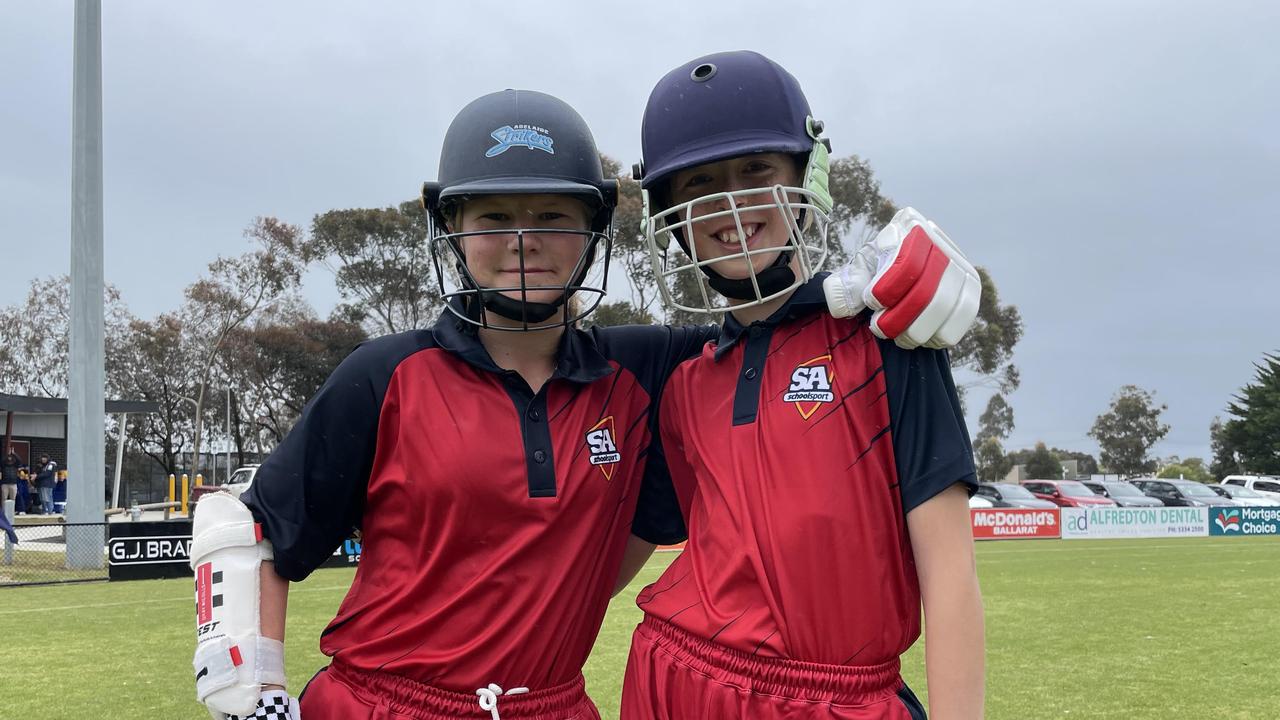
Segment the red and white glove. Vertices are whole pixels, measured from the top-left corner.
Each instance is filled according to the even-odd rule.
[[[907,350],[919,347],[942,348],[955,346],[974,323],[979,307],[982,285],[978,273],[948,236],[936,225],[911,207],[901,209],[876,236],[861,247],[847,265],[833,272],[823,283],[831,315],[838,317],[854,316],[869,307],[873,312],[870,325],[872,333]]]
[[[210,710],[213,720],[301,720],[298,700],[289,696],[286,692],[282,691],[263,691],[253,714],[249,715],[227,715]]]

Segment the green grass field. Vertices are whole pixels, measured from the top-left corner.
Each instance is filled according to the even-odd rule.
[[[979,568],[987,610],[988,664],[987,717],[997,720],[1054,718],[1265,719],[1280,717],[1280,603],[1280,541],[1275,538],[1190,539],[1110,541],[1017,541],[979,544]],[[188,580],[0,589],[0,636],[3,640],[3,695],[0,717],[17,719],[150,718],[203,720],[208,717],[194,699],[191,672],[193,592]],[[288,673],[295,692],[324,663],[316,644],[320,632],[335,611],[352,577],[352,570],[321,570],[291,591],[288,631]],[[615,716],[630,632],[640,616],[633,603],[636,591],[656,578],[672,556],[660,555],[651,560],[633,585],[615,600],[586,671],[589,690],[607,719]],[[924,699],[923,648],[918,644],[906,656],[904,675]]]

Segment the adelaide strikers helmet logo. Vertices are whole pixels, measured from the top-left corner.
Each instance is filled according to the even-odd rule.
[[[616,466],[621,458],[615,439],[614,422],[613,416],[607,416],[586,432],[585,440],[589,453],[589,460],[591,464],[599,467],[604,475],[607,481],[611,481]]]
[[[792,372],[788,389],[783,396],[783,401],[794,403],[803,419],[808,420],[820,405],[834,401],[833,385],[835,374],[831,364],[832,356],[828,354],[813,358],[797,366]]]
[[[1240,532],[1240,510],[1234,510],[1227,511],[1223,510],[1219,510],[1214,519],[1215,523],[1223,533],[1234,532]]]
[[[485,157],[490,158],[504,153],[512,147],[520,146],[533,150],[540,150],[549,154],[555,155],[553,147],[554,141],[546,129],[533,126],[520,124],[515,126],[506,125],[491,131],[490,136],[498,143],[486,151]]]

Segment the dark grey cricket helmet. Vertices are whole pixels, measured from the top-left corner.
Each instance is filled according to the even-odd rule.
[[[421,200],[429,218],[431,247],[441,294],[446,300],[461,299],[446,305],[463,320],[485,327],[519,330],[535,330],[571,325],[594,310],[605,295],[613,213],[617,200],[617,180],[605,179],[594,139],[583,118],[564,101],[540,92],[510,89],[476,98],[458,113],[445,135],[437,181],[424,183]],[[518,287],[481,287],[467,267],[461,245],[467,236],[498,233],[517,236],[523,257],[523,233],[533,232],[585,236],[586,242],[569,283],[553,287],[527,285],[522,277]],[[582,200],[592,213],[589,231],[519,229],[496,231],[452,232],[448,223],[458,205],[473,197],[511,194],[562,194]],[[551,303],[530,302],[527,295],[530,290],[561,289],[560,299]],[[569,298],[580,293],[590,298],[574,311],[552,320]],[[487,311],[521,323],[518,327],[490,324]],[[450,288],[446,259],[452,259],[457,278],[456,288]],[[599,276],[599,283],[587,283],[588,276]],[[520,293],[518,299],[503,293]]]

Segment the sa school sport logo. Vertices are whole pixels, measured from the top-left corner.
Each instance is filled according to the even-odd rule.
[[[485,157],[490,158],[500,155],[515,146],[521,146],[533,150],[540,150],[554,156],[553,140],[546,129],[529,125],[520,124],[515,126],[507,125],[494,130],[489,134],[498,143],[486,151]]]
[[[1220,509],[1216,514],[1214,521],[1217,526],[1224,534],[1232,532],[1238,533],[1241,531],[1240,522],[1240,510],[1234,510],[1226,511]]]
[[[612,476],[621,457],[615,440],[614,421],[613,416],[607,416],[585,433],[585,440],[589,453],[589,460],[591,464],[599,467],[607,480],[611,482]]]
[[[783,396],[783,401],[793,403],[804,420],[808,420],[821,405],[835,401],[832,389],[835,373],[831,366],[832,356],[827,354],[806,361],[795,368],[791,375],[789,388]]]

